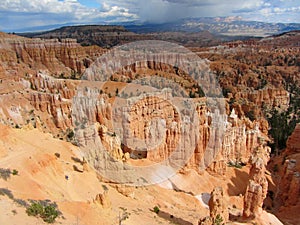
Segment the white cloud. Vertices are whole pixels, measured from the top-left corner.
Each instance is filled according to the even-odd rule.
[[[275,13],[283,13],[296,12],[300,12],[300,7],[295,7],[285,8],[281,8],[275,7],[274,10]]]
[[[271,15],[272,11],[272,9],[270,8],[264,8],[259,11],[260,12],[262,16],[266,16],[267,17]]]
[[[0,7],[0,30],[10,30],[14,28],[19,29],[23,27],[40,26],[55,24],[76,23],[80,24],[87,23],[102,23],[114,21],[130,21],[138,19],[137,15],[130,12],[128,8],[117,6],[111,6],[107,3],[103,3],[102,7],[96,8],[91,8],[81,4],[76,0],[2,0]]]
[[[37,13],[41,12],[56,13],[62,13],[71,12],[76,9],[84,8],[85,7],[81,5],[75,0],[67,0],[63,1],[53,0],[4,0],[0,6],[0,10],[4,10],[16,12],[33,12]]]
[[[115,6],[111,6],[105,2],[102,5],[102,10],[100,16],[105,18],[106,17],[124,17],[128,18],[137,19],[138,17],[137,15],[129,12],[129,9],[123,7]]]
[[[13,12],[28,13],[43,13],[64,14],[73,13],[75,18],[82,18],[81,14],[85,16],[89,15],[93,18],[96,17],[100,17],[102,18],[110,16],[121,16],[126,17],[137,18],[135,14],[130,13],[129,10],[123,7],[115,6],[111,6],[105,2],[102,5],[102,10],[94,8],[89,8],[81,4],[76,0],[65,0],[61,1],[57,0],[4,0],[0,6],[1,11]]]

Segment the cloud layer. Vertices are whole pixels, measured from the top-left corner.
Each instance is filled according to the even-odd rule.
[[[300,23],[300,0],[249,0],[247,1],[235,0],[148,0],[144,1],[140,0],[2,0],[0,7],[0,30],[11,31],[29,27],[43,26],[57,24],[65,24],[69,23],[80,24],[95,23],[99,24],[104,23],[132,21],[151,22],[166,22],[188,17],[204,17],[227,16],[241,16],[245,19],[272,22],[296,22]]]
[[[3,1],[0,5],[0,30],[9,30],[7,31],[19,30],[23,28],[26,30],[27,27],[48,26],[46,25],[73,23],[77,24],[96,23],[107,23],[120,21],[120,22],[137,20],[139,17],[128,9],[117,5],[110,5],[104,2],[96,7],[91,8],[75,0],[1,0]]]

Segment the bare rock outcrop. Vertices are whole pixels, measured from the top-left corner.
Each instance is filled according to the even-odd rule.
[[[60,39],[62,40],[54,39],[43,40],[41,39],[18,39],[9,41],[9,44],[16,53],[19,60],[35,69],[46,69],[56,74],[57,75],[61,75],[58,73],[64,73],[68,72],[70,74],[71,70],[78,73],[83,73],[86,67],[88,66],[85,59],[87,55],[84,48],[79,45],[75,39]]]
[[[119,137],[114,133],[109,132],[107,128],[103,125],[101,125],[98,123],[97,122],[96,127],[97,129],[101,139],[102,143],[104,147],[109,153],[113,159],[120,161],[124,160],[125,161],[126,159],[122,149],[121,148],[121,141]]]
[[[279,155],[273,158],[268,168],[273,171],[272,177],[275,184],[275,188],[270,187],[271,199],[268,201],[272,200],[272,208],[276,216],[285,224],[299,224],[299,217],[297,217],[300,207],[300,164],[299,143],[300,127],[298,123],[295,129],[288,139],[286,144],[287,146],[285,150]]]
[[[125,185],[120,184],[116,184],[115,187],[118,192],[123,195],[127,197],[134,198],[135,194],[135,189],[136,188]]]
[[[211,196],[211,197],[208,203],[210,212],[210,216],[214,222],[217,218],[222,218],[223,224],[229,221],[228,201],[224,194],[223,190],[221,187],[217,187],[212,191]]]
[[[199,220],[198,225],[213,225],[213,221],[211,217],[209,216],[208,216],[204,218]]]
[[[125,119],[122,125],[124,134],[123,138],[126,149],[130,154],[136,158],[146,158],[152,161],[161,161],[169,158],[169,156],[177,150],[182,139],[194,149],[193,153],[188,161],[187,166],[200,171],[208,166],[211,171],[220,174],[224,175],[226,171],[227,163],[236,161],[247,163],[254,150],[259,144],[259,138],[263,135],[259,128],[260,124],[259,121],[253,122],[246,119],[239,119],[233,110],[229,116],[222,114],[218,111],[213,112],[209,112],[204,98],[195,100],[196,110],[196,115],[184,115],[185,111],[179,111],[168,102],[168,94],[162,94],[151,97],[141,97],[132,101],[134,104],[129,103],[128,107],[123,110]],[[185,133],[182,128],[186,125],[184,120],[189,121],[190,126],[186,128],[190,131]],[[182,152],[181,156],[187,152]],[[139,118],[145,118],[141,121]]]
[[[260,145],[256,150],[254,154],[251,159],[250,179],[248,184],[244,198],[244,205],[243,216],[247,218],[254,218],[259,216],[262,212],[263,201],[266,197],[268,188],[268,182],[265,174],[266,172],[266,165],[269,160],[270,148],[262,145]]]
[[[234,96],[234,98],[239,99],[246,99],[256,106],[260,106],[261,108],[264,104],[264,107],[270,108],[277,107],[285,108],[287,109],[289,102],[289,94],[286,90],[282,89],[274,88],[267,88],[265,89],[255,90],[251,92],[247,91],[241,92],[237,92]]]
[[[49,74],[56,76],[71,77],[75,78],[84,72],[86,68],[90,66],[92,62],[104,52],[102,48],[95,46],[82,47],[75,39],[48,39],[48,40],[36,38],[31,39],[13,35],[3,35],[0,39],[0,63],[3,68],[6,69],[7,73],[14,74],[22,77],[27,73],[32,73],[39,70],[44,70],[49,72]]]
[[[198,225],[208,225],[221,224],[225,224],[230,221],[229,220],[228,200],[223,191],[223,187],[217,187],[211,192],[211,196],[208,203],[210,212],[210,216],[206,216],[206,217],[201,219],[198,221]]]
[[[112,204],[107,191],[102,192],[104,193],[97,194],[93,202],[100,205],[105,209],[110,209],[112,206]]]
[[[282,203],[282,206],[294,206],[298,204],[299,203],[300,191],[300,175],[299,164],[296,159],[288,159],[290,160],[286,160],[284,164],[283,177],[281,178],[279,195]]]
[[[297,124],[294,131],[293,131],[292,135],[288,138],[287,143],[287,149],[285,153],[288,155],[294,154],[296,153],[300,153],[300,124]]]
[[[71,106],[70,101],[65,100],[59,95],[39,93],[34,93],[31,95],[31,99],[30,101],[31,103],[35,108],[36,109],[53,117],[53,120],[55,127],[64,130],[68,129],[67,128],[72,126],[71,116]],[[47,127],[50,129],[51,131],[51,127]]]
[[[224,134],[222,143],[219,149],[218,153],[212,163],[210,164],[208,170],[221,175],[225,174],[228,163],[236,164],[237,163],[247,163],[257,147],[259,146],[259,141],[261,137],[266,137],[260,129],[260,122],[258,121],[251,122],[250,120],[244,117],[240,119],[233,108],[230,114],[223,119],[226,124],[226,128]]]
[[[229,116],[223,112],[215,111],[211,112],[207,107],[205,98],[198,98],[189,103],[183,98],[177,100],[183,104],[195,105],[195,110],[190,111],[185,109],[185,105],[179,106],[180,111],[170,100],[172,93],[167,91],[151,96],[141,96],[136,99],[129,98],[127,108],[112,106],[113,100],[99,90],[80,86],[84,81],[80,82],[70,80],[56,79],[41,72],[36,75],[29,77],[29,85],[32,89],[27,95],[31,105],[35,108],[39,123],[43,130],[48,131],[54,134],[60,130],[76,129],[76,142],[81,146],[85,146],[93,140],[93,144],[102,145],[95,147],[105,149],[115,160],[126,161],[131,157],[136,159],[145,158],[154,162],[160,162],[166,160],[172,155],[171,160],[177,164],[201,171],[208,167],[210,171],[224,175],[227,167],[227,163],[233,161],[247,162],[251,154],[258,144],[258,138],[261,132],[259,122],[252,122],[244,118],[239,118],[233,109]],[[87,159],[93,166],[100,165],[93,160],[103,158],[94,152],[90,152]],[[122,123],[111,126],[116,120]],[[98,124],[96,128],[89,127]],[[114,128],[122,129],[117,132]],[[116,102],[122,98],[115,98]],[[122,147],[121,138],[123,142]]]
[[[183,135],[180,129],[181,122],[178,113],[170,103],[165,98],[155,97],[146,97],[139,100],[133,105],[128,107],[128,111],[125,116],[129,119],[123,123],[124,134],[124,142],[133,157],[138,158],[147,158],[152,161],[156,161],[158,162],[167,159],[179,144],[179,138]],[[138,119],[143,117],[143,120]]]

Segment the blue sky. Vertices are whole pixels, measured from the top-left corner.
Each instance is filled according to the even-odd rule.
[[[295,22],[300,23],[300,0],[148,0],[144,1],[140,0],[1,0],[0,9],[0,30],[5,31],[16,31],[25,30],[31,27],[41,27],[51,25],[78,24],[105,24],[113,22],[139,21],[142,22],[166,22],[188,17],[198,17],[235,16],[239,16],[246,20],[252,20],[268,22]]]

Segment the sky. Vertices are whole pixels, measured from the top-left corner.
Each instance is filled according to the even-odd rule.
[[[1,0],[0,7],[0,30],[8,32],[19,31],[25,31],[33,27],[38,30],[45,26],[56,25],[54,26],[69,24],[104,24],[135,21],[157,23],[175,21],[182,18],[191,17],[217,17],[238,16],[246,20],[269,22],[300,23],[300,0],[145,0],[147,1],[139,0]]]

